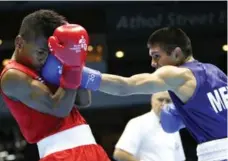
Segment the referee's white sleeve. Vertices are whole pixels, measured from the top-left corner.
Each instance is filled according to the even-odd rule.
[[[142,133],[140,125],[137,121],[133,119],[128,122],[124,130],[115,147],[123,150],[135,156],[137,155],[137,152],[139,148],[141,140],[141,133]]]
[[[173,135],[177,135],[175,136],[176,138],[176,146],[175,150],[176,156],[176,161],[185,161],[186,159],[182,143],[181,138],[179,132],[177,132]]]

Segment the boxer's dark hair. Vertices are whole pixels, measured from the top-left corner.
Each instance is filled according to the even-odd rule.
[[[43,36],[46,38],[47,38],[52,35],[55,29],[60,26],[66,23],[67,22],[66,18],[59,14],[51,10],[39,10],[27,15],[23,20],[19,31],[19,35],[22,36],[23,39],[27,41],[32,41],[42,35]]]
[[[191,41],[185,32],[179,28],[171,27],[166,27],[157,30],[151,34],[148,40],[148,44],[151,45],[158,45],[165,51],[169,54],[177,47],[180,47],[184,55],[187,57],[191,55],[192,55],[192,50]]]

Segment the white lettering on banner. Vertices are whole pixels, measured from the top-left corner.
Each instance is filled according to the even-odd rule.
[[[222,112],[224,110],[228,109],[228,87],[226,86],[224,87],[222,87],[218,89],[216,89],[212,92],[208,92],[207,95],[211,105],[213,109],[216,113]]]
[[[116,28],[119,29],[123,28],[127,29],[128,28],[132,29],[145,28],[152,28],[157,27],[161,25],[163,19],[162,14],[158,14],[160,15],[157,15],[157,17],[152,17],[146,18],[139,15],[134,17],[129,17],[131,18],[124,16],[122,16],[117,24]]]
[[[187,16],[179,14],[171,13],[168,15],[168,20],[169,24],[167,25],[178,25],[182,26],[186,25],[190,25],[194,26],[195,25],[199,25],[212,24],[214,21],[213,22],[215,15],[212,13],[200,15]]]
[[[141,14],[134,16],[121,16],[119,20],[117,21],[116,28],[117,30],[124,29],[132,29],[149,28],[153,28],[161,26],[185,26],[192,25],[190,26],[203,25],[210,25],[220,23],[222,24],[226,22],[226,13],[225,11],[221,11],[221,12],[216,14],[212,12],[199,14],[183,14],[175,13],[171,12],[167,14],[159,14],[155,16],[145,17],[147,16],[142,16]]]

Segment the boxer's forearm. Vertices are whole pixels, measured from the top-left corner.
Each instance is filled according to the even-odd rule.
[[[86,107],[90,106],[91,102],[92,102],[91,97],[91,91],[88,91],[90,90],[80,88],[80,89],[77,90],[77,96],[76,94],[75,104],[79,107]]]
[[[54,96],[53,97],[55,96],[56,101],[55,101],[53,112],[58,114],[60,116],[64,116],[62,117],[68,116],[68,115],[72,109],[74,105],[76,94],[77,96],[77,90],[71,89],[61,89],[63,90],[58,93],[56,92]]]
[[[107,74],[102,74],[102,79],[99,90],[105,93],[112,94],[110,95],[126,96],[131,94],[130,88],[130,84],[128,82],[128,78],[115,75]]]
[[[150,94],[161,91],[166,91],[167,87],[163,80],[159,78],[156,74],[152,74],[146,73],[134,75],[130,77],[125,77],[109,74],[102,74],[98,71],[90,68],[85,67],[83,70],[82,78],[81,83],[81,87],[92,90],[94,91],[99,90],[102,92],[113,95],[123,96],[127,96],[135,94]]]
[[[140,74],[134,75],[130,77],[123,77],[115,75],[107,74],[102,74],[102,79],[99,90],[105,93],[111,94],[113,95],[126,96],[136,94],[150,94],[161,91],[165,91],[163,90],[167,88],[166,87],[163,82],[161,84],[161,81],[151,74],[147,73],[144,73]]]
[[[136,94],[151,94],[163,91],[172,90],[174,90],[181,86],[186,82],[189,80],[186,78],[186,72],[176,68],[177,67],[173,67],[167,66],[169,67],[164,67],[160,68],[153,73],[147,73],[137,74],[130,77],[124,77],[115,75],[107,74],[102,74],[98,71],[90,68],[83,68],[83,72],[82,77],[81,86],[87,89],[88,89],[95,90],[93,91],[99,90],[105,93],[113,95],[126,96]]]

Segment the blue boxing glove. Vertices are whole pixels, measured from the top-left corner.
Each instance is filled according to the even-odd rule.
[[[61,62],[54,56],[51,54],[49,54],[47,59],[41,71],[41,75],[44,79],[46,81],[52,84],[60,86],[60,80],[62,72],[62,68],[63,66]],[[98,90],[101,82],[101,73],[98,71],[87,67],[83,67],[81,83],[80,87],[94,91]]]
[[[162,127],[165,132],[169,133],[173,133],[178,131],[183,128],[185,128],[185,126],[176,109],[174,105],[173,104],[170,104],[166,105],[166,106],[162,108],[160,115],[160,122]]]
[[[102,79],[100,71],[95,70],[87,67],[83,67],[82,76],[82,78],[80,87],[94,91],[98,90],[100,86],[100,84],[102,80],[101,77]]]
[[[49,54],[45,63],[41,70],[41,75],[44,79],[46,81],[52,84],[59,86],[60,84],[60,80],[62,72],[62,68],[63,66],[59,60],[54,56],[51,54]]]

